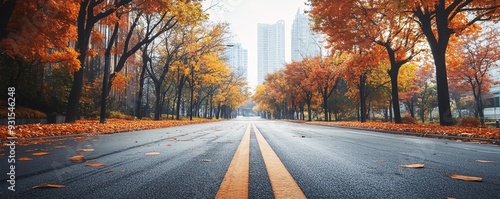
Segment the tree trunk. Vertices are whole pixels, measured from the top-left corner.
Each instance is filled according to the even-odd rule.
[[[145,62],[144,59],[144,55],[143,58],[143,66],[141,70],[140,78],[139,83],[139,89],[137,98],[136,103],[136,116],[138,119],[142,119],[142,101],[144,86],[145,76],[147,64],[147,59]]]
[[[311,102],[313,100],[309,99],[307,100],[308,112],[308,121],[312,121],[312,117]]]
[[[219,103],[218,102],[216,114],[216,119],[219,119],[219,115],[221,110],[221,104]]]
[[[155,111],[154,120],[160,120],[161,113],[162,109],[161,104],[160,102],[162,101],[161,96],[161,84],[159,84],[155,83]]]
[[[180,81],[179,84],[177,92],[177,102],[176,107],[177,105],[176,110],[176,120],[180,120],[180,111],[181,105],[182,91],[184,84],[185,81],[184,80],[183,82],[184,78],[182,78],[178,81]]]
[[[366,122],[366,106],[365,89],[366,75],[364,74],[360,76],[360,82],[359,86],[360,94],[360,122],[362,122],[362,123]]]
[[[401,115],[400,110],[399,102],[398,83],[398,71],[399,67],[396,69],[394,68],[389,71],[388,72],[390,77],[391,83],[391,95],[393,107],[394,115],[394,120],[396,124],[398,124],[402,123]]]

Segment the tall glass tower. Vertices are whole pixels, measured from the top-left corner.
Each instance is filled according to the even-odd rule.
[[[321,55],[322,44],[320,43],[320,39],[317,33],[314,33],[311,29],[309,17],[302,12],[299,7],[296,13],[296,15],[292,25],[291,50],[291,56],[292,60],[299,61],[306,57],[311,57]]]
[[[285,36],[284,29],[285,23],[282,19],[274,24],[258,24],[258,64],[257,68],[258,76],[258,84],[262,84],[264,82],[266,74],[272,73],[279,70],[285,66]]]

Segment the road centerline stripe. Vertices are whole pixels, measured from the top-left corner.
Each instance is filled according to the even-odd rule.
[[[215,198],[219,199],[220,198],[248,198],[249,180],[250,142],[250,138],[251,124],[249,124],[234,155],[232,160],[221,184]]]
[[[279,199],[282,198],[307,198],[303,192],[279,158],[277,155],[253,123],[252,124],[253,129],[258,142],[259,147],[265,163],[269,178],[271,182],[272,189],[274,193],[275,198]]]

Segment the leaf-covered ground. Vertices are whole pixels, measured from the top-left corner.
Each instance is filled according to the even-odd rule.
[[[368,122],[364,123],[356,122],[311,122],[309,123],[333,126],[351,127],[358,128],[373,129],[393,131],[404,132],[408,132],[419,133],[423,135],[432,134],[443,135],[460,136],[472,138],[500,139],[500,128],[479,128],[469,127],[447,126],[442,126],[435,124],[398,124],[383,122]]]
[[[22,140],[28,138],[33,138],[51,136],[69,135],[91,133],[105,133],[107,134],[112,133],[141,130],[161,128],[184,125],[210,122],[215,120],[202,119],[190,121],[188,120],[162,120],[158,121],[150,120],[132,120],[112,119],[108,119],[106,124],[100,124],[98,120],[80,120],[74,123],[52,124],[35,124],[15,125],[14,133],[18,140]],[[8,126],[0,126],[1,130],[0,135],[0,140],[6,140],[8,136]]]

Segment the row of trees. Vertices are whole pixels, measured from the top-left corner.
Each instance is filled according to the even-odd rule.
[[[141,119],[149,109],[150,104],[154,104],[154,119],[158,119],[165,113],[173,115],[179,120],[182,108],[191,118],[195,116],[212,117],[230,116],[231,110],[243,103],[247,97],[246,90],[246,82],[228,68],[221,55],[228,38],[228,24],[211,24],[199,1],[179,0],[115,0],[111,1],[95,0],[78,0],[26,1],[8,0],[1,2],[0,44],[2,68],[2,89],[14,85],[18,93],[18,104],[41,110],[47,113],[65,113],[66,122],[74,122],[78,116],[95,116],[97,111],[104,124],[108,110],[121,110]]]
[[[482,118],[483,98],[492,82],[488,72],[498,60],[498,32],[493,29],[483,29],[478,25],[478,21],[493,21],[498,19],[499,4],[494,1],[468,1],[452,0],[406,2],[354,0],[343,1],[309,0],[312,8],[310,14],[313,19],[315,29],[327,35],[328,43],[332,53],[328,58],[314,58],[288,64],[284,70],[270,76],[265,85],[257,89],[257,93],[253,99],[260,103],[257,109],[267,111],[278,110],[273,103],[282,103],[287,98],[286,105],[301,104],[300,99],[308,106],[309,120],[311,116],[311,102],[316,94],[323,105],[324,119],[329,120],[330,111],[339,119],[350,112],[351,107],[338,108],[346,103],[356,100],[355,107],[359,120],[365,122],[369,111],[373,112],[374,99],[381,97],[382,101],[390,99],[389,105],[381,105],[389,110],[384,113],[393,115],[395,123],[402,123],[400,103],[404,103],[413,117],[417,111],[424,122],[426,113],[433,110],[432,102],[428,99],[437,93],[437,104],[439,111],[441,125],[452,125],[449,90],[462,91],[466,88],[474,93],[478,116]],[[295,93],[287,94],[286,89],[272,84],[278,84],[280,78],[284,85],[297,85],[302,94]],[[430,82],[429,77],[434,72],[436,76],[435,83]],[[322,78],[313,74],[323,70]],[[368,109],[366,99],[370,99],[370,109]],[[429,65],[434,65],[436,70],[430,70]],[[448,81],[453,81],[452,87],[448,87]],[[333,106],[329,111],[328,104]],[[432,59],[427,58],[431,53]],[[322,70],[325,66],[330,69]],[[300,72],[296,68],[302,68]]]
[[[421,41],[425,38],[430,49],[435,67],[440,123],[442,125],[452,125],[453,121],[450,103],[446,57],[450,43],[454,38],[478,28],[477,21],[496,21],[500,18],[499,11],[500,4],[494,0],[432,0],[410,1],[391,1],[351,0],[345,1],[309,0],[312,7],[310,14],[314,18],[315,29],[328,35],[328,42],[336,49],[358,52],[361,54],[368,53],[377,46],[382,46],[385,50],[385,54],[392,65],[388,72],[391,80],[391,93],[393,104],[398,104],[399,100],[397,84],[398,72],[402,65],[415,58],[424,47]],[[395,119],[397,123],[401,122],[398,106],[394,106]]]

